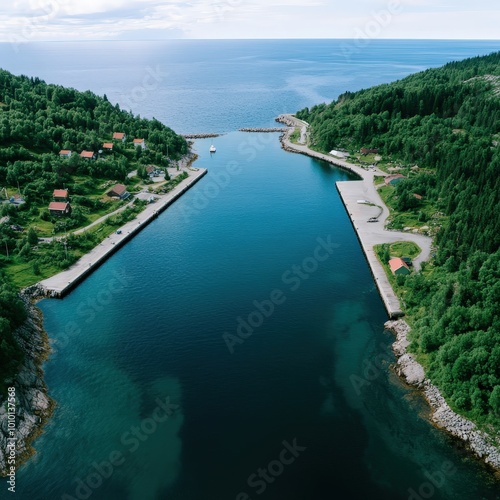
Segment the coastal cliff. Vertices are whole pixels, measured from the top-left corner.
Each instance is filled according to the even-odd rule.
[[[15,454],[17,467],[33,455],[34,450],[30,443],[41,433],[43,426],[50,417],[55,405],[53,400],[47,395],[47,387],[44,381],[42,364],[50,353],[50,349],[47,335],[43,329],[41,311],[34,305],[34,301],[39,297],[38,288],[34,286],[21,292],[20,297],[24,303],[27,311],[27,319],[14,333],[16,339],[24,354],[24,359],[20,370],[9,386],[15,388],[16,401],[15,406]],[[0,476],[7,476],[7,456],[9,434],[8,419],[8,412],[5,398],[0,398]]]
[[[393,350],[397,358],[395,369],[396,373],[408,384],[421,390],[432,411],[431,420],[436,426],[465,442],[466,446],[471,449],[473,453],[495,469],[500,470],[500,437],[491,435],[479,430],[474,423],[454,412],[446,402],[440,391],[425,375],[424,369],[416,360],[413,355],[407,352],[409,344],[408,335],[410,331],[409,325],[404,320],[400,319],[395,321],[389,321],[385,323],[385,328],[396,335],[396,340],[393,345]]]

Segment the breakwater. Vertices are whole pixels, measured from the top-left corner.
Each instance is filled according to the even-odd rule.
[[[242,132],[260,132],[264,133],[277,132],[285,132],[288,130],[284,127],[273,127],[269,128],[240,128],[239,131]]]
[[[290,132],[294,128],[289,128],[287,133],[280,137],[283,149],[290,152],[298,153],[326,161],[336,166],[357,174],[361,180],[336,183],[337,189],[348,214],[361,246],[381,297],[390,319],[398,318],[404,315],[399,300],[394,292],[384,269],[377,256],[373,246],[385,243],[393,243],[399,241],[414,241],[422,250],[421,254],[414,261],[415,268],[418,269],[421,262],[429,259],[432,240],[421,235],[384,230],[384,223],[389,213],[379,196],[373,182],[374,172],[369,172],[361,167],[312,150],[305,145],[294,144],[290,142],[289,137]],[[282,115],[277,119],[296,126],[304,126],[305,123],[290,115]],[[358,204],[359,199],[370,200],[373,204]],[[379,217],[380,221],[376,223],[367,222],[371,217]]]
[[[212,138],[221,136],[223,134],[217,133],[201,133],[199,134],[182,134],[182,136],[186,139],[197,139]]]
[[[185,179],[170,192],[160,197],[156,202],[149,205],[131,221],[122,226],[119,231],[107,237],[103,242],[81,258],[78,262],[65,271],[40,282],[40,286],[44,289],[44,296],[61,298],[68,293],[86,277],[90,274],[118,249],[134,236],[204,176],[209,171],[200,168],[195,171],[190,170],[189,177]]]

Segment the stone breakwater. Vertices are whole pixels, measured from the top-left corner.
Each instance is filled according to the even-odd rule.
[[[244,132],[259,132],[263,133],[278,132],[286,132],[286,128],[282,127],[276,127],[272,128],[240,128],[239,131]]]
[[[455,413],[446,402],[439,389],[427,379],[423,368],[407,350],[409,345],[408,336],[411,327],[402,319],[385,323],[386,329],[395,333],[396,339],[393,345],[393,350],[397,358],[397,363],[395,369],[396,373],[407,383],[421,390],[432,410],[431,420],[436,426],[445,430],[454,436],[465,442],[466,446],[472,450],[475,455],[494,468],[500,471],[500,436],[494,436],[479,430],[474,423]]]
[[[182,136],[186,139],[197,139],[212,138],[221,136],[223,134],[217,133],[202,133],[200,134],[182,134]]]
[[[43,426],[52,414],[55,404],[48,395],[47,387],[43,380],[42,362],[48,357],[50,350],[48,339],[42,325],[42,312],[34,306],[34,301],[43,296],[43,291],[34,286],[23,291],[20,296],[25,304],[28,316],[24,324],[15,331],[14,335],[25,356],[23,363],[16,377],[8,385],[15,388],[16,400],[15,412],[16,460],[17,467],[35,453],[31,443],[41,432]],[[8,417],[5,398],[0,397],[0,476],[6,476],[7,470]]]
[[[277,122],[282,123],[287,126],[290,127],[296,127],[297,123],[295,119],[290,115],[284,114],[278,116],[275,120]]]

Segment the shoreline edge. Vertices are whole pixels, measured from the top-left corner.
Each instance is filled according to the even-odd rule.
[[[392,347],[396,360],[395,372],[403,382],[419,390],[431,409],[430,422],[443,431],[456,438],[478,458],[497,473],[500,472],[500,439],[478,429],[476,424],[453,411],[446,402],[438,387],[434,385],[425,375],[424,369],[406,349],[410,344],[408,336],[411,329],[407,323],[401,317],[405,313],[395,315],[385,299],[387,292],[386,287],[382,288],[379,273],[375,274],[372,267],[374,251],[373,246],[369,248],[359,226],[360,221],[355,218],[349,208],[346,199],[346,190],[340,187],[347,184],[353,184],[366,185],[357,194],[366,193],[367,182],[373,182],[362,168],[311,150],[305,145],[296,145],[290,142],[289,137],[296,127],[301,127],[303,131],[301,135],[306,136],[307,124],[290,114],[277,116],[276,121],[286,124],[289,128],[284,131],[280,138],[282,148],[286,151],[301,154],[326,161],[336,166],[350,171],[358,175],[363,180],[357,181],[337,182],[336,186],[343,203],[370,267],[373,277],[390,318],[384,325],[385,329],[392,332],[396,337]],[[379,261],[375,258],[375,266],[381,270],[394,297],[396,296]],[[385,216],[383,222],[388,215],[388,209],[380,199]],[[399,233],[408,239],[412,239],[413,234]],[[419,263],[427,259],[429,255],[421,256]],[[388,237],[395,232],[385,231]],[[400,300],[396,298],[398,306]],[[391,241],[387,238],[386,243]]]
[[[70,268],[22,290],[19,295],[26,307],[27,318],[23,324],[13,332],[25,356],[18,373],[8,384],[16,389],[16,434],[15,465],[16,471],[37,452],[32,444],[43,432],[43,428],[50,421],[57,403],[50,397],[44,378],[43,363],[49,358],[51,350],[48,334],[43,327],[43,313],[36,305],[37,301],[47,298],[62,298],[83,281],[120,248],[178,199],[208,173],[208,169],[198,168],[189,168],[190,175],[176,186],[173,190],[163,196],[155,203],[148,206],[131,221],[122,226],[120,235],[116,233],[105,239],[106,247],[102,243],[83,256]],[[8,477],[8,413],[5,405],[7,398],[0,397],[0,477]]]

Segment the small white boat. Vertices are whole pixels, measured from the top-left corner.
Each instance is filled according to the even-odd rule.
[[[209,151],[211,152],[209,153],[215,153],[216,151],[216,147],[212,144],[210,147]]]

